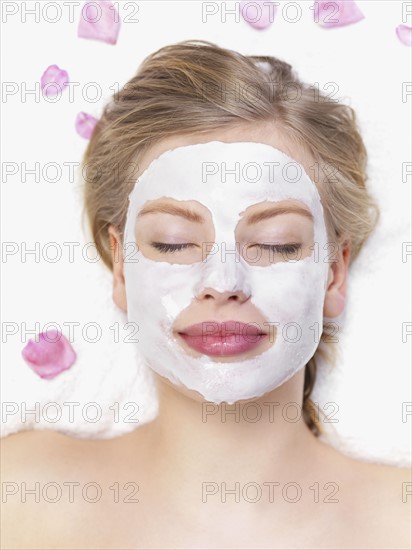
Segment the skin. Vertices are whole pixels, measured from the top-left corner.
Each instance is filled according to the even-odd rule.
[[[249,421],[251,413],[245,414],[248,401],[220,408],[202,420],[202,401],[197,393],[178,388],[156,375],[159,398],[159,414],[155,420],[119,437],[106,440],[81,440],[50,431],[19,432],[2,440],[3,481],[26,482],[28,487],[38,483],[77,481],[81,486],[92,481],[101,484],[103,497],[96,503],[87,503],[79,496],[70,504],[67,497],[55,504],[11,497],[3,507],[3,548],[195,548],[398,549],[410,548],[411,496],[402,503],[402,483],[412,482],[409,470],[352,459],[320,441],[310,431],[302,420],[289,422],[278,412],[291,401],[301,404],[305,373],[303,368],[286,383],[254,402],[265,412],[257,423]],[[261,125],[165,140],[152,147],[140,164],[141,171],[162,152],[176,146],[218,139],[222,141],[257,141],[270,144],[285,152],[306,167],[314,162],[290,144],[269,125]],[[239,293],[220,293],[210,288],[199,295],[196,307],[188,308],[179,320],[180,327],[224,313],[230,318],[258,323],[257,313],[250,301]],[[351,250],[343,247],[330,267],[324,307],[324,316],[335,317],[345,306],[347,269]],[[119,308],[127,310],[120,241],[116,228],[110,227],[114,262],[113,299]],[[126,483],[139,484],[138,503],[123,502],[131,490],[122,489]],[[222,482],[229,490],[240,484],[240,502],[229,493],[226,502],[222,502]],[[286,483],[298,484],[302,492],[300,501],[293,503],[294,489],[284,490]],[[243,492],[246,483],[252,483],[263,491],[259,502],[251,503],[257,492],[252,488]],[[274,419],[269,416],[265,402],[278,402]],[[120,502],[114,502],[112,485],[119,482]],[[217,490],[216,494],[205,494],[205,482]],[[279,483],[274,489],[271,503],[269,482]],[[220,414],[237,408],[239,414]],[[290,225],[286,214],[283,225]],[[315,499],[316,486],[320,497]]]

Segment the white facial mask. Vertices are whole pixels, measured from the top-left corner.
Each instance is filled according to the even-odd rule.
[[[228,251],[236,250],[235,228],[248,206],[267,201],[298,200],[309,209],[314,219],[314,242],[319,251],[325,250],[327,236],[322,207],[317,189],[300,164],[282,152],[267,144],[252,142],[229,142],[212,141],[207,143],[184,146],[165,152],[152,162],[138,179],[130,196],[124,235],[124,271],[129,322],[138,324],[138,350],[145,363],[156,372],[178,386],[198,391],[206,401],[233,403],[240,400],[257,398],[283,384],[305,366],[316,350],[323,325],[323,309],[329,264],[314,253],[297,261],[282,261],[263,266],[248,262],[239,254],[222,253],[222,242]],[[219,292],[242,290],[266,320],[277,328],[276,338],[269,349],[241,361],[234,355],[228,363],[208,355],[190,356],[172,333],[172,325],[180,314],[191,305],[200,291],[209,287]],[[173,264],[175,254],[163,254],[164,261],[155,261],[144,256],[136,244],[135,227],[138,214],[147,201],[164,197],[180,200],[196,200],[209,209],[213,219],[217,253],[204,254],[204,261],[188,264]],[[193,322],[211,320],[208,315]],[[239,166],[238,174],[228,173]],[[226,166],[226,177],[221,177]]]

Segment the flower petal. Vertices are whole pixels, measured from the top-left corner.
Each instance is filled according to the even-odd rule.
[[[329,28],[340,27],[356,23],[365,17],[354,0],[335,1],[314,1],[314,21],[324,28]]]
[[[260,0],[252,1],[244,0],[240,2],[239,9],[243,19],[255,29],[262,30],[270,26],[273,22],[277,10],[277,6],[275,2],[264,0]]]
[[[71,345],[64,335],[58,331],[53,329],[39,334],[39,341],[37,342],[30,340],[22,351],[23,358],[29,366],[42,378],[49,379],[53,378],[65,370],[69,369],[75,361],[77,356]]]
[[[84,112],[79,112],[76,118],[75,125],[77,133],[82,137],[89,140],[91,136],[98,121],[95,117]]]
[[[401,43],[407,46],[412,46],[412,27],[411,27],[404,25],[399,25],[396,29],[396,33]]]
[[[116,44],[120,29],[121,24],[118,12],[116,8],[110,0],[98,0],[91,2],[85,2],[82,9],[77,32],[78,37],[88,39],[102,41],[111,44]]]
[[[40,84],[41,84],[42,93],[48,97],[55,96],[62,92],[66,88],[68,84],[69,78],[67,71],[60,69],[57,65],[53,64],[48,67],[44,72],[41,78]]]

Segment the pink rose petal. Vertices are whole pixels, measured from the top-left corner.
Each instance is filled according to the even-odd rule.
[[[60,69],[56,64],[49,66],[44,72],[41,78],[40,84],[41,84],[42,93],[48,97],[55,96],[62,92],[67,86],[69,81],[69,77],[67,71]]]
[[[329,28],[340,27],[353,24],[361,20],[365,17],[357,5],[353,0],[345,0],[341,1],[314,1],[314,21],[324,28]]]
[[[89,140],[91,136],[98,121],[95,117],[84,112],[79,112],[76,118],[75,125],[77,133],[82,137]]]
[[[244,0],[240,2],[239,9],[243,19],[255,29],[262,30],[268,27],[273,23],[277,8],[276,3],[271,1],[263,0],[252,1]]]
[[[412,46],[412,27],[411,27],[404,25],[399,25],[396,29],[396,33],[401,43],[407,46]]]
[[[27,364],[42,378],[51,379],[70,367],[75,361],[77,356],[71,345],[64,335],[57,330],[53,329],[39,334],[39,342],[30,340],[22,351],[22,355]]]
[[[111,1],[107,0],[99,0],[91,2],[85,2],[82,9],[77,32],[77,37],[88,39],[102,41],[111,44],[116,44],[118,37],[121,25],[118,11]]]

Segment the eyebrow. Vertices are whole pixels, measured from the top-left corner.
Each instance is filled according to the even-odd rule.
[[[274,206],[267,208],[264,210],[251,214],[244,219],[247,224],[253,224],[273,217],[278,215],[294,213],[299,214],[308,218],[313,221],[313,216],[310,211],[302,207],[296,205],[294,206],[283,206],[285,207]]]
[[[148,206],[143,208],[139,213],[137,217],[139,218],[150,213],[164,213],[179,216],[196,223],[204,223],[205,219],[199,214],[187,208],[173,204],[159,203],[157,204]],[[299,214],[308,218],[313,221],[313,215],[306,209],[297,205],[291,206],[282,206],[284,207],[274,206],[270,207],[258,212],[246,216],[245,222],[250,225],[279,215],[292,213]]]
[[[205,220],[201,215],[191,210],[181,206],[172,204],[159,203],[157,204],[148,206],[143,208],[139,213],[137,217],[139,218],[146,214],[153,213],[164,213],[182,217],[190,221],[198,223],[203,223]]]

